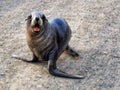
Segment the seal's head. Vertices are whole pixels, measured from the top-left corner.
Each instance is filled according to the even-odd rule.
[[[31,32],[38,33],[42,30],[44,29],[42,28],[44,28],[47,21],[47,20],[44,14],[43,14],[39,12],[35,11],[31,13],[32,14],[28,16],[26,20],[27,20],[27,29],[29,26],[29,30],[31,30],[33,31]],[[30,28],[31,28],[32,29],[30,29]]]

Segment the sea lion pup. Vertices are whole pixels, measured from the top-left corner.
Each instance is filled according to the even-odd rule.
[[[29,47],[33,54],[33,58],[31,60],[17,57],[18,56],[12,56],[18,59],[21,59],[25,61],[31,62],[35,62],[39,60],[40,59],[47,61],[48,61],[48,69],[49,73],[55,76],[63,77],[67,78],[80,79],[84,78],[84,75],[74,75],[68,74],[58,69],[56,65],[56,62],[59,56],[65,51],[74,57],[79,57],[79,54],[69,47],[68,43],[69,43],[71,36],[71,30],[69,26],[66,21],[62,18],[57,18],[52,21],[53,22],[48,22],[48,21],[44,14],[43,14],[39,12],[35,11],[36,12],[32,12],[30,16],[28,16],[27,21],[27,42]]]

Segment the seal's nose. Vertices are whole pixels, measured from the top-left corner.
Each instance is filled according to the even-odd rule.
[[[37,17],[34,19],[37,21],[39,21],[39,18]]]

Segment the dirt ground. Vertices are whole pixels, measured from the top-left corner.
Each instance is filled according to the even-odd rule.
[[[0,90],[120,90],[120,0],[0,0]],[[32,56],[28,48],[26,43],[25,28],[25,19],[33,10],[37,10],[44,13],[49,20],[55,17],[61,17],[65,18],[68,22],[72,30],[72,37],[70,43],[71,47],[72,47],[80,53],[83,58],[76,60],[64,53],[59,59],[57,63],[57,66],[64,71],[70,73],[75,74],[79,74],[85,71],[88,73],[85,79],[77,80],[61,78],[55,77],[50,75],[47,70],[47,62],[41,63],[27,63],[10,57],[14,54],[21,56],[28,57]]]

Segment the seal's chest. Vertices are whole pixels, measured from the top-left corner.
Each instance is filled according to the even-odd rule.
[[[32,49],[32,50],[34,54],[38,57],[40,61],[42,61],[42,57],[40,52],[39,49],[35,48]]]

